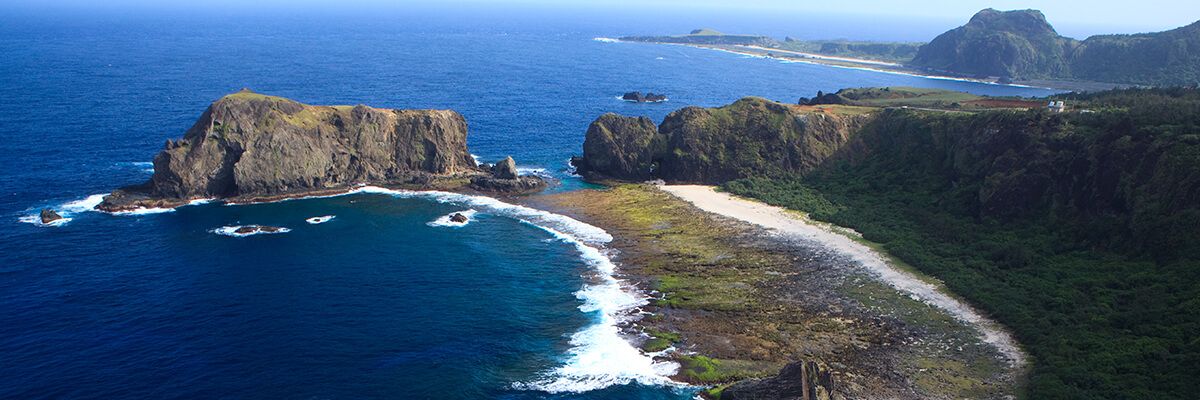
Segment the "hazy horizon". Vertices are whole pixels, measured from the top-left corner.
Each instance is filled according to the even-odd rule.
[[[1092,3],[1072,0],[1039,4],[1021,1],[965,2],[938,1],[915,7],[875,0],[853,0],[836,4],[795,4],[778,0],[746,0],[734,6],[722,1],[701,0],[687,3],[671,0],[646,4],[620,0],[608,4],[586,1],[565,4],[540,0],[502,1],[478,0],[458,0],[433,4],[429,2],[390,2],[375,0],[346,0],[335,3],[307,0],[271,0],[249,4],[229,0],[195,1],[186,0],[167,4],[143,0],[118,0],[98,4],[77,0],[51,0],[37,4],[0,2],[0,10],[10,19],[22,19],[32,16],[55,19],[81,15],[102,18],[157,18],[176,16],[230,18],[237,17],[288,17],[327,16],[341,18],[392,18],[402,23],[404,19],[457,13],[476,14],[509,19],[516,30],[524,24],[536,24],[541,18],[577,18],[583,28],[602,27],[606,24],[629,25],[629,30],[615,33],[625,35],[686,33],[680,30],[710,28],[729,33],[758,34],[779,38],[790,36],[805,40],[840,39],[883,41],[929,41],[938,34],[966,23],[973,14],[985,8],[1004,10],[1031,8],[1041,10],[1060,34],[1082,40],[1091,35],[1155,32],[1177,28],[1192,23],[1200,14],[1200,3],[1154,1],[1132,10],[1098,6]],[[852,22],[856,24],[845,32],[812,32],[804,28],[816,19]]]

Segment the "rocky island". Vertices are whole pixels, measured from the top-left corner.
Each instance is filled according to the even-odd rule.
[[[201,199],[217,199],[230,202],[259,202],[301,196],[342,192],[364,184],[379,184],[412,188],[463,189],[470,182],[481,182],[470,186],[475,190],[503,193],[530,193],[546,186],[540,178],[491,173],[478,166],[466,147],[467,123],[458,112],[443,110],[389,110],[364,106],[310,106],[288,99],[258,94],[245,89],[214,101],[182,139],[167,141],[165,148],[154,157],[154,172],[150,180],[140,185],[121,188],[105,198],[96,208],[103,211],[116,212],[142,208],[171,208]]]
[[[636,91],[627,93],[622,96],[622,99],[627,101],[641,103],[649,102],[654,103],[663,102],[668,100],[666,96],[661,94],[648,93],[644,95],[641,93]]]

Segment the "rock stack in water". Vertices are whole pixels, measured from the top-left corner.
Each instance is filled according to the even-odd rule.
[[[220,199],[249,202],[309,194],[341,191],[363,184],[403,184],[426,185],[458,176],[463,178],[486,173],[473,160],[466,146],[467,123],[459,113],[447,110],[402,110],[378,109],[366,106],[311,106],[287,99],[262,95],[244,89],[215,101],[181,140],[168,140],[166,147],[154,157],[154,175],[142,185],[121,188],[106,198],[96,209],[112,212],[147,207],[175,207],[196,199]]]
[[[660,94],[648,93],[644,95],[637,91],[624,94],[622,97],[623,100],[640,103],[651,102],[662,102],[667,100],[667,96]]]
[[[44,224],[48,224],[55,221],[63,219],[63,217],[54,211],[49,209],[42,209],[39,215],[40,220]]]

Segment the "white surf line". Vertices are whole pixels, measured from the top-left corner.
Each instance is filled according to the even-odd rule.
[[[551,393],[579,393],[635,382],[646,385],[683,386],[668,379],[680,368],[676,362],[655,361],[653,355],[643,353],[623,338],[618,325],[635,317],[635,310],[648,303],[647,298],[635,287],[616,277],[616,267],[603,247],[614,238],[602,229],[563,215],[508,203],[489,197],[437,191],[413,191],[388,189],[372,186],[364,186],[342,194],[371,193],[388,195],[400,198],[418,198],[469,207],[480,212],[509,217],[543,230],[561,241],[573,245],[580,254],[581,259],[595,271],[595,281],[584,285],[575,295],[584,302],[579,308],[584,313],[597,314],[598,319],[571,335],[570,348],[562,365],[530,381],[513,383],[512,388],[520,390],[536,390]]]
[[[870,248],[842,235],[805,222],[782,208],[738,198],[729,194],[717,192],[711,186],[687,185],[665,185],[658,188],[691,203],[701,210],[769,228],[782,235],[815,241],[850,258],[862,267],[897,289],[908,293],[916,299],[941,309],[957,319],[974,327],[980,332],[980,339],[996,347],[1018,369],[1026,365],[1027,356],[1014,339],[1000,324],[983,316],[971,307],[941,292],[938,286],[922,281],[910,273],[902,271],[887,263],[884,257]]]

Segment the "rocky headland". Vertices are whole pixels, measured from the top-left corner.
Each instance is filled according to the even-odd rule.
[[[686,108],[671,114],[657,128],[649,119],[604,115],[589,127],[582,157],[573,160],[586,178],[602,182],[662,180],[674,183],[722,183],[721,190],[807,213],[814,219],[855,229],[848,239],[890,254],[902,270],[932,274],[925,282],[943,284],[973,307],[1006,327],[1029,354],[1028,396],[1058,398],[1086,392],[1093,396],[1155,394],[1162,398],[1187,398],[1186,375],[1197,351],[1187,346],[1191,339],[1167,333],[1195,330],[1194,309],[1200,214],[1200,142],[1196,135],[1200,91],[1188,88],[1132,89],[1054,97],[1040,101],[1068,100],[1067,111],[1015,104],[997,109],[965,109],[971,103],[1007,100],[960,98],[951,93],[912,94],[910,90],[876,88],[837,92],[838,103],[785,105],[752,98],[714,109]],[[604,197],[617,197],[607,207],[632,204],[643,210],[597,211],[591,218],[616,236],[632,275],[650,275],[642,281],[661,296],[642,323],[656,350],[665,341],[689,352],[676,357],[684,365],[678,378],[695,383],[720,383],[775,374],[785,361],[816,360],[821,371],[833,371],[832,393],[854,398],[1004,398],[1021,379],[1016,356],[1010,365],[986,363],[1007,347],[969,341],[974,334],[922,337],[942,330],[927,323],[945,318],[885,301],[867,278],[848,287],[846,276],[832,278],[832,295],[820,296],[821,266],[794,261],[815,259],[794,244],[762,244],[745,254],[736,250],[746,236],[687,223],[681,208],[651,194],[617,185],[607,193],[563,204],[606,207]],[[813,392],[803,387],[813,375],[792,367],[791,376],[728,387],[734,394],[752,388],[764,398]],[[908,356],[888,361],[887,353],[860,352],[861,337],[838,349],[839,323],[887,320],[879,334],[865,327],[854,328],[872,350],[895,349]],[[1121,350],[1139,340],[1173,346],[1181,353],[1157,352],[1154,359]],[[786,318],[789,304],[843,321],[830,325],[811,322],[799,311]],[[848,121],[856,122],[797,131],[799,121]],[[790,246],[798,252],[772,260],[760,258]],[[1115,361],[1130,368],[1119,374],[1102,366]],[[786,270],[797,274],[790,282],[773,279]],[[964,359],[953,354],[967,347],[977,352]],[[1058,326],[1042,323],[1056,318],[1075,322]],[[837,292],[861,303],[835,302]],[[830,347],[804,343],[807,334]],[[816,247],[818,253],[832,250],[827,241]],[[984,343],[997,337],[981,329]],[[924,305],[932,296],[915,295]],[[880,320],[865,317],[880,310]]]
[[[181,139],[167,141],[165,148],[154,157],[154,172],[150,180],[140,185],[121,188],[105,198],[96,208],[103,211],[114,212],[143,208],[168,208],[183,205],[197,199],[217,199],[232,202],[260,202],[300,196],[339,193],[364,184],[390,185],[421,189],[463,189],[474,179],[486,179],[491,184],[471,185],[476,190],[509,194],[535,192],[546,185],[537,177],[496,176],[476,164],[466,147],[467,123],[458,112],[446,110],[402,110],[380,109],[364,106],[312,106],[283,98],[258,94],[244,89],[215,101]]]
[[[752,176],[783,176],[805,172],[821,164],[850,139],[850,135],[872,119],[869,115],[842,115],[819,112],[755,97],[747,97],[727,106],[714,108],[686,107],[671,113],[657,127],[647,117],[627,117],[609,113],[596,119],[586,133],[582,156],[571,160],[579,173],[589,180],[600,181],[608,179],[637,182],[659,178],[669,183],[719,184],[730,180]]]

